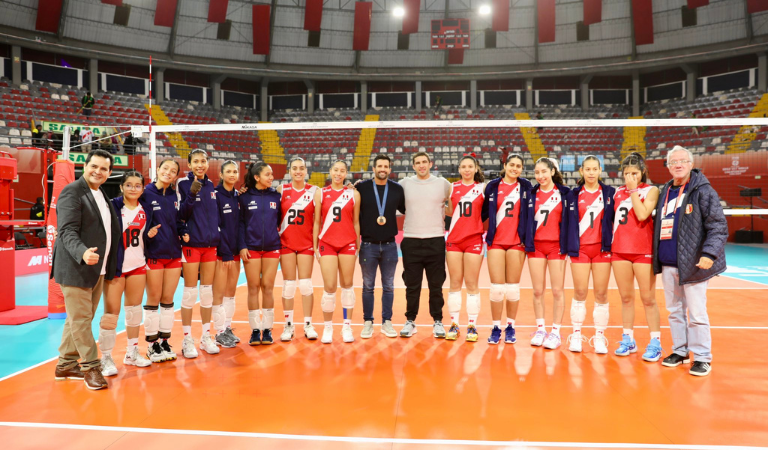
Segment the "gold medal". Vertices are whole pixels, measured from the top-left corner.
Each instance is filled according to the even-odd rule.
[[[383,216],[379,216],[377,219],[377,223],[382,226],[386,224],[386,218]]]

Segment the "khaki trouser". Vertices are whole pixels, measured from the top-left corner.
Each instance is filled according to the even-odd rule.
[[[85,371],[99,366],[98,349],[92,330],[92,322],[101,297],[104,283],[104,276],[102,275],[95,286],[91,289],[62,285],[61,287],[65,302],[67,316],[64,325],[61,346],[60,344],[58,367],[62,369],[66,369],[76,366],[80,360],[81,369]]]

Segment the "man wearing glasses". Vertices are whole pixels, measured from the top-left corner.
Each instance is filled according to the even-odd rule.
[[[693,364],[688,372],[695,376],[707,376],[711,370],[711,341],[710,328],[706,305],[706,292],[709,279],[725,271],[726,267],[724,247],[728,236],[727,224],[717,193],[699,169],[693,169],[693,157],[690,151],[680,146],[675,146],[667,155],[668,169],[673,178],[662,187],[656,210],[653,249],[653,267],[656,274],[661,273],[673,344],[673,353],[663,360],[662,366],[673,367],[689,362],[689,349],[693,354]]]

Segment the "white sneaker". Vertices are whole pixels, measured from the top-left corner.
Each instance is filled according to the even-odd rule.
[[[545,348],[554,350],[561,346],[561,338],[559,334],[549,333],[546,338],[543,344]]]
[[[139,353],[138,346],[133,346],[126,354],[123,361],[124,365],[133,365],[137,367],[149,367],[152,363],[150,360],[145,358]]]
[[[589,343],[595,350],[595,354],[608,354],[608,343],[607,339],[604,334],[597,334],[591,338],[590,337]]]
[[[194,339],[190,336],[183,337],[182,346],[182,353],[184,357],[190,359],[198,357],[198,353],[195,347],[195,343]]]
[[[103,377],[114,376],[118,374],[118,372],[115,363],[111,355],[104,355],[101,360],[101,372]]]
[[[318,334],[311,323],[305,323],[304,328],[304,333],[306,338],[310,340],[315,340],[318,338]]]
[[[215,341],[209,333],[205,333],[202,337],[200,343],[200,348],[204,351],[209,354],[217,354],[220,352],[220,348],[216,345]]]
[[[569,350],[572,352],[578,352],[578,353],[582,352],[582,343],[588,339],[580,333],[573,333],[568,337],[567,342],[569,342]]]
[[[393,327],[391,321],[389,320],[385,320],[382,325],[381,327],[381,331],[385,336],[390,338],[394,338],[398,336],[398,334]]]
[[[532,334],[531,346],[535,346],[540,347],[543,343],[546,337],[547,337],[547,333],[544,330],[540,330],[535,332]]]
[[[324,328],[322,337],[321,342],[325,344],[329,344],[332,342],[333,334],[333,326],[331,325],[326,325]]]
[[[281,334],[281,341],[283,342],[287,342],[291,341],[294,335],[294,325],[292,324],[286,324],[283,331]]]
[[[365,320],[363,329],[360,336],[363,339],[368,339],[373,337],[373,322],[371,321],[366,321]]]
[[[348,343],[354,342],[355,338],[350,325],[344,325],[342,328],[342,332],[343,342]]]

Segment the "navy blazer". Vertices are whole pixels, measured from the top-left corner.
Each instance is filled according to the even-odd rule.
[[[486,235],[486,242],[488,246],[492,246],[496,231],[496,215],[498,208],[498,198],[497,200],[498,187],[502,179],[501,177],[491,181],[486,185],[485,192],[485,198],[482,209],[482,221],[488,220],[488,229]],[[525,238],[527,219],[527,202],[533,185],[526,179],[520,176],[518,179],[521,188],[520,197],[520,214],[518,226],[518,233],[521,243],[525,243]]]
[[[568,254],[573,257],[578,257],[580,245],[579,226],[579,215],[578,196],[584,186],[578,186],[570,191],[567,197],[569,207],[568,210],[569,215],[568,232]],[[602,189],[604,208],[601,229],[602,234],[601,247],[601,252],[610,252],[613,235],[614,200],[615,188],[608,186],[601,182],[598,182]]]
[[[525,246],[526,252],[534,252],[535,248],[534,243],[536,230],[535,211],[536,194],[541,186],[537,185],[531,189],[528,201],[528,207],[526,223]],[[570,190],[568,187],[556,184],[556,188],[560,191],[561,197],[562,213],[560,227],[560,254],[567,254],[568,248],[568,204],[567,197]]]
[[[122,269],[124,258],[125,247],[123,241],[124,236],[123,231],[123,226],[121,210],[124,205],[124,201],[122,195],[111,200],[111,204],[116,214],[120,232],[120,236],[118,240],[117,255],[117,264],[115,276],[118,277],[122,275]],[[142,200],[143,197],[138,200],[146,215],[146,224],[142,237],[146,255],[146,249],[149,239],[148,234],[152,220],[152,208],[150,204]]]

